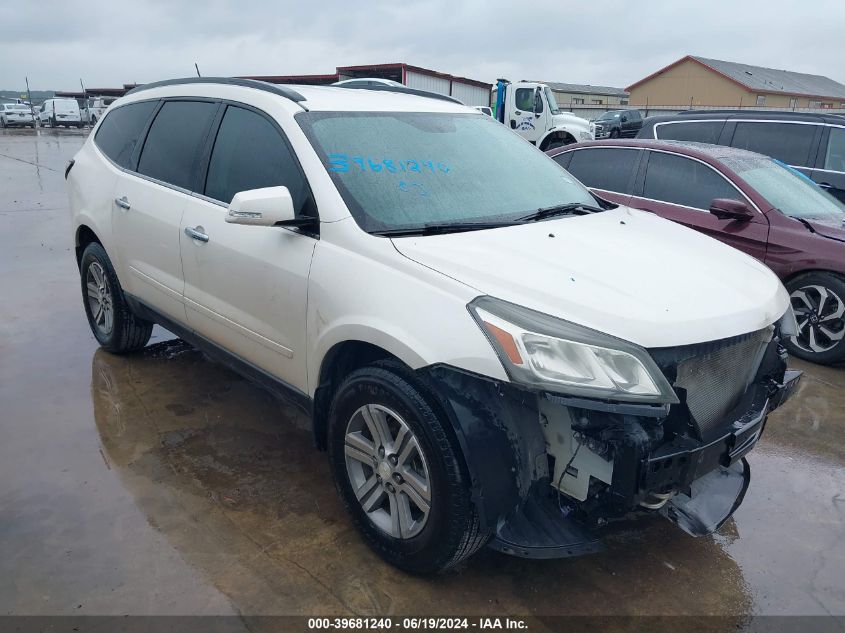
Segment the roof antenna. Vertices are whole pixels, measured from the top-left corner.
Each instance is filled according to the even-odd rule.
[[[198,65],[195,61],[195,66],[196,72],[198,77],[201,77],[200,71],[199,70]]]

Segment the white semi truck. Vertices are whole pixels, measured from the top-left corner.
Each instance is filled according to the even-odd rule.
[[[541,83],[521,81],[512,83],[503,79],[499,79],[495,90],[496,100],[496,118],[542,150],[546,150],[576,142],[594,140],[594,124],[571,113],[562,111],[558,106],[553,93],[549,86]]]

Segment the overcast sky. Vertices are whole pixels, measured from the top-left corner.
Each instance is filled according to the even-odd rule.
[[[0,0],[0,89],[21,89],[28,74],[32,90],[78,90],[80,77],[88,87],[109,87],[193,75],[195,61],[205,76],[330,73],[339,65],[402,62],[491,82],[498,77],[581,83],[624,87],[684,55],[689,54],[825,75],[845,84],[845,0],[794,0],[712,0],[694,3],[683,0],[598,1],[532,0],[517,3],[498,0],[362,0],[319,0],[292,2],[284,0],[108,0],[101,2]]]

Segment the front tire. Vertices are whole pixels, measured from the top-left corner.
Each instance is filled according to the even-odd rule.
[[[428,574],[447,570],[477,552],[490,536],[481,530],[457,442],[447,430],[448,421],[433,407],[425,389],[411,372],[398,363],[384,361],[355,371],[344,380],[334,396],[329,415],[329,454],[335,485],[357,528],[369,546],[390,563],[412,573]]]
[[[87,246],[83,253],[80,265],[81,279],[81,287],[86,315],[93,334],[103,348],[114,354],[124,354],[142,349],[148,342],[152,333],[153,323],[139,318],[133,314],[126,301],[112,264],[104,249],[99,243],[93,242]]]
[[[615,129],[610,132],[610,138],[613,139],[618,139],[620,136],[620,134],[619,130],[615,130]]]
[[[791,354],[812,362],[825,365],[838,363],[845,360],[845,280],[837,275],[825,272],[812,272],[799,275],[786,284],[796,316],[799,331],[799,335],[785,341],[785,345]]]

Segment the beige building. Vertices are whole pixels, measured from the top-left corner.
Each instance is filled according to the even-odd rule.
[[[538,82],[547,84],[552,91],[559,106],[567,108],[575,106],[592,106],[596,107],[628,105],[628,92],[620,88],[553,82]]]
[[[832,109],[845,108],[845,86],[827,77],[766,68],[693,56],[686,56],[628,87],[630,104],[638,106],[731,107],[815,108]]]

